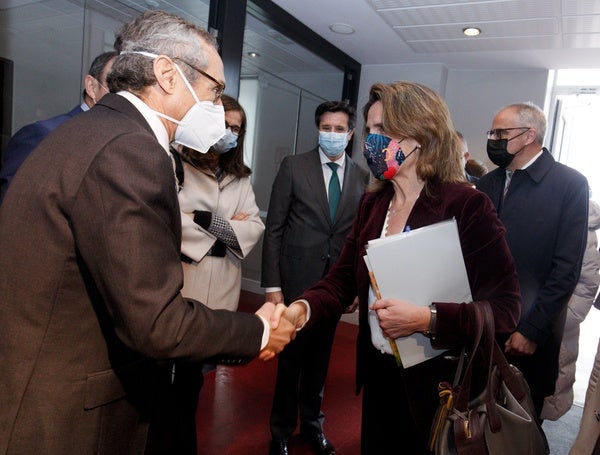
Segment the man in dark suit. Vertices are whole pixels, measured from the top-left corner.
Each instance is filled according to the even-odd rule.
[[[337,259],[353,221],[359,202],[369,178],[369,173],[357,165],[344,151],[353,133],[355,118],[354,109],[345,102],[329,101],[317,106],[314,120],[319,131],[319,147],[300,155],[285,157],[273,184],[266,223],[262,260],[262,286],[266,288],[266,300],[275,303],[281,302],[290,303],[305,290],[322,278]],[[324,384],[338,319],[324,321],[308,331],[299,333],[297,339],[284,350],[278,360],[278,371],[270,422],[272,438],[270,454],[288,454],[288,440],[296,428],[298,412],[300,408],[301,435],[310,442],[319,454],[335,454],[335,449],[324,435],[322,425],[324,418],[321,408]]]
[[[24,126],[12,136],[2,157],[2,165],[0,169],[0,205],[12,180],[19,167],[36,146],[52,131],[65,121],[78,114],[88,110],[108,92],[106,78],[111,69],[116,54],[115,50],[101,54],[94,59],[88,73],[84,78],[83,102],[67,113]]]
[[[224,86],[224,71],[214,38],[204,30],[176,16],[160,11],[149,11],[125,24],[117,38],[120,53],[107,80],[112,91],[91,109],[62,124],[35,149],[15,177],[0,211],[0,363],[0,453],[87,454],[197,454],[194,418],[204,359],[238,365],[259,355],[265,359],[278,353],[294,334],[293,326],[270,331],[268,320],[275,308],[267,303],[254,314],[210,310],[199,302],[181,297],[183,278],[180,260],[181,224],[173,165],[168,144],[175,139],[203,153],[225,132],[224,114],[220,99]]]
[[[545,397],[553,394],[558,371],[558,359],[568,301],[578,281],[587,235],[588,187],[585,177],[575,170],[556,162],[547,149],[542,147],[546,129],[546,119],[540,108],[530,103],[510,105],[499,111],[488,134],[487,152],[490,159],[498,168],[482,177],[475,186],[491,198],[507,231],[506,240],[515,260],[522,296],[522,313],[517,329],[506,342],[505,348],[510,360],[522,371],[529,384],[537,413],[540,414]]]

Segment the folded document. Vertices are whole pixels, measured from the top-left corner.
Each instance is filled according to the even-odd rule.
[[[472,298],[458,234],[456,220],[452,219],[421,228],[369,241],[367,247],[365,259],[367,266],[373,273],[382,298],[395,298],[405,300],[415,305],[428,306],[434,302],[471,302]],[[404,367],[407,368],[439,355],[444,351],[432,349],[429,339],[419,332],[407,337],[399,338],[395,340]],[[369,311],[373,345],[391,354],[389,343],[380,329],[375,312]]]

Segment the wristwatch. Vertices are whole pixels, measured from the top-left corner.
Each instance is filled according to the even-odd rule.
[[[429,306],[430,312],[430,320],[429,324],[428,329],[423,332],[423,334],[429,338],[434,339],[435,339],[436,331],[437,314],[437,310],[436,305],[432,304]]]

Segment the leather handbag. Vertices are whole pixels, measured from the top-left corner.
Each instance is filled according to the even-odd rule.
[[[537,419],[528,386],[521,372],[515,367],[509,364],[494,337],[494,321],[492,311],[488,301],[473,303],[476,323],[475,335],[468,360],[465,367],[466,350],[463,350],[453,385],[442,383],[438,386],[440,404],[433,423],[429,447],[437,455],[549,455],[549,447],[544,433]],[[475,398],[471,398],[472,382],[473,377],[482,380],[483,389]]]

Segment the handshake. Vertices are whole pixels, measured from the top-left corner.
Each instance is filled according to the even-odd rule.
[[[306,321],[307,309],[303,302],[294,302],[288,306],[281,303],[274,303],[268,300],[255,314],[265,319],[269,323],[270,329],[268,344],[260,351],[259,359],[266,361],[271,359],[281,352],[285,346],[291,342],[295,337],[298,329],[302,328]]]

